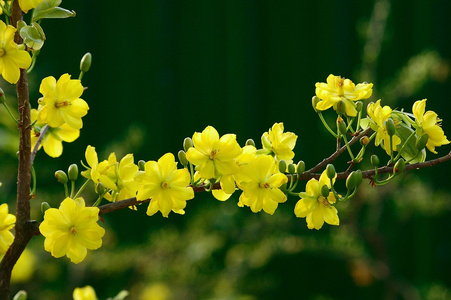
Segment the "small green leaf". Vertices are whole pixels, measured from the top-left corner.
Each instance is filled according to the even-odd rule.
[[[417,149],[415,145],[416,143],[416,137],[412,137],[402,151],[401,155],[407,162],[414,157],[416,158],[409,162],[411,164],[420,162],[424,162],[426,158],[426,153],[425,149],[421,150],[421,151]],[[400,137],[401,141],[402,146],[408,138],[414,131],[412,128],[403,123],[399,123],[396,127],[396,134]]]
[[[37,50],[41,49],[43,45],[45,40],[45,36],[43,32],[41,27],[38,25],[38,27],[33,26],[34,24],[33,25],[29,26],[31,25],[23,26],[20,30],[20,35],[24,41],[24,42],[27,46],[29,48],[33,50]]]
[[[37,21],[46,18],[64,18],[73,17],[75,16],[75,12],[59,7],[60,3],[61,5],[61,0],[44,0],[39,4],[33,12],[32,21]]]

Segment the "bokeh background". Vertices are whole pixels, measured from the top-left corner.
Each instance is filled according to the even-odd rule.
[[[84,77],[83,84],[88,87],[83,96],[90,106],[79,140],[64,146],[63,156],[53,160],[40,151],[35,162],[39,188],[33,201],[34,219],[41,221],[40,202],[46,201],[56,208],[65,195],[63,189],[53,178],[54,171],[82,161],[87,144],[95,146],[102,159],[114,151],[118,157],[134,152],[135,160],[156,160],[167,152],[178,153],[184,138],[212,124],[221,134],[236,133],[240,145],[252,137],[260,147],[260,136],[276,122],[283,122],[286,130],[298,134],[295,161],[304,160],[308,169],[335,150],[335,144],[310,106],[315,84],[332,73],[360,82],[374,82],[374,94],[368,101],[382,100],[383,104],[410,111],[414,101],[428,97],[427,108],[438,112],[449,138],[451,130],[450,88],[451,28],[451,2],[446,0],[306,1],[136,1],[64,0],[61,6],[76,11],[76,18],[42,21],[47,38],[30,79],[31,104],[37,106],[39,82],[46,76],[60,77],[64,72],[78,78],[80,58],[88,51],[93,55],[92,69]],[[237,207],[237,195],[222,203],[205,193],[188,202],[185,216],[171,214],[167,220],[159,214],[148,218],[142,205],[137,212],[126,210],[105,215],[102,225],[107,231],[102,249],[89,252],[87,259],[78,265],[70,264],[67,258],[55,259],[43,250],[43,237],[34,237],[15,274],[12,290],[26,289],[32,299],[71,299],[73,288],[90,284],[95,288],[100,299],[112,297],[124,289],[130,292],[129,299],[331,299],[451,299],[451,195],[448,163],[405,174],[387,186],[371,188],[366,180],[355,198],[338,206],[341,223],[339,227],[325,226],[319,231],[306,229],[305,219],[297,219],[292,212],[297,199],[291,198],[271,216]],[[0,112],[0,183],[0,201],[8,203],[14,209],[17,140],[16,129],[2,108]],[[14,106],[14,87],[2,81],[9,104]],[[450,146],[438,147],[439,155],[428,154],[428,160],[449,153]],[[95,195],[88,191],[83,196],[94,203]],[[339,169],[345,167],[345,158],[337,164]],[[333,123],[335,117],[332,112],[327,118]],[[383,153],[374,148],[370,153]]]

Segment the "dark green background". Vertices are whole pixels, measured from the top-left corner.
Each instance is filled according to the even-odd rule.
[[[439,113],[446,134],[451,132],[448,64],[451,51],[451,1],[387,1],[134,1],[64,0],[61,6],[78,12],[76,18],[42,21],[47,38],[30,81],[31,103],[36,107],[39,82],[46,76],[68,73],[77,78],[80,57],[89,50],[93,56],[92,68],[82,81],[88,89],[83,96],[90,106],[80,137],[75,143],[65,144],[62,158],[52,159],[39,152],[36,164],[40,176],[35,208],[44,200],[56,207],[64,196],[53,180],[53,172],[83,159],[86,145],[95,146],[103,159],[114,150],[119,158],[132,151],[136,159],[155,160],[167,152],[178,153],[184,138],[212,124],[221,134],[236,133],[240,145],[252,137],[260,145],[259,136],[276,122],[284,122],[286,130],[298,134],[295,161],[304,160],[308,169],[334,151],[335,143],[322,126],[311,105],[315,82],[324,82],[329,74],[341,75],[356,82],[368,81],[374,83],[373,102],[382,97],[382,103],[409,111],[414,101],[428,97],[427,108]],[[238,208],[236,196],[223,203],[203,194],[187,204],[186,216],[146,217],[143,206],[138,213],[123,211],[105,216],[106,237],[102,249],[89,253],[88,260],[77,266],[65,266],[66,258],[55,260],[42,250],[43,237],[34,239],[37,255],[43,262],[37,266],[35,282],[28,285],[13,285],[14,289],[26,288],[35,300],[39,291],[49,299],[68,297],[75,286],[93,284],[102,300],[126,288],[132,292],[130,299],[137,299],[144,288],[160,281],[170,288],[174,299],[408,299],[451,297],[451,264],[449,162],[433,168],[412,172],[387,187],[369,188],[366,181],[361,193],[349,203],[338,206],[342,225],[336,228],[326,225],[320,232],[307,230],[304,219],[296,219],[292,212],[297,199],[291,198],[272,217]],[[389,13],[386,22],[369,25],[375,7]],[[371,274],[363,284],[355,273],[359,271]],[[1,189],[13,195],[13,179]],[[449,146],[437,149],[442,156],[449,151]],[[377,54],[371,60],[365,51]],[[334,114],[328,116],[333,123]]]

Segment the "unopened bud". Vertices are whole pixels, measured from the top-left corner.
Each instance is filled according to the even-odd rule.
[[[378,167],[380,162],[380,161],[377,155],[372,155],[370,159],[371,164],[375,167]]]
[[[345,136],[347,133],[347,128],[346,124],[342,118],[340,117],[338,117],[337,120],[337,125],[340,133]]]
[[[356,181],[355,184],[357,188],[362,182],[363,178],[363,176],[361,171],[360,169],[355,171],[354,170],[354,175],[352,176],[354,176]]]
[[[138,167],[140,171],[144,171],[145,169],[145,163],[147,163],[143,160],[139,160],[138,163]]]
[[[68,178],[65,172],[61,170],[59,170],[55,172],[55,177],[57,180],[59,182],[63,184],[67,184],[68,180]]]
[[[68,176],[69,180],[74,181],[76,181],[78,177],[79,172],[77,164],[71,164],[68,169]]]
[[[26,291],[22,290],[20,291],[14,296],[13,300],[25,300],[27,299],[27,295]]]
[[[328,177],[328,178],[332,179],[335,178],[336,174],[335,168],[334,165],[330,164],[328,164],[326,168],[326,173]]]
[[[335,109],[338,115],[343,115],[345,113],[346,109],[346,105],[344,101],[342,100],[340,100],[336,105],[336,109]]]
[[[189,148],[193,147],[193,142],[191,138],[189,137],[188,137],[184,139],[183,144],[184,151],[187,152]]]
[[[360,144],[364,146],[368,145],[370,141],[368,137],[366,136],[362,136],[364,137],[360,138]]]
[[[296,166],[293,164],[289,164],[288,167],[288,173],[290,174],[294,174],[296,171]]]
[[[42,202],[41,205],[41,210],[42,214],[44,214],[46,210],[50,209],[52,207],[46,202]]]
[[[300,177],[302,175],[305,170],[305,165],[304,161],[299,161],[297,165],[297,173]]]
[[[255,148],[255,143],[253,139],[248,139],[245,144],[247,146],[254,146]]]
[[[100,182],[96,184],[95,189],[95,190],[98,195],[104,195],[105,193],[105,187],[104,187],[103,183]]]
[[[280,160],[278,166],[279,170],[281,173],[285,173],[287,169],[287,165],[285,161],[284,160]]]
[[[429,138],[430,137],[426,134],[424,134],[416,140],[415,147],[419,150],[423,150],[425,148]]]
[[[87,52],[82,58],[80,64],[80,70],[85,73],[89,71],[92,61],[92,57],[91,53]]]
[[[396,175],[397,174],[404,172],[405,167],[405,163],[404,158],[403,160],[402,158],[398,160],[395,164],[393,171]]]
[[[363,103],[360,101],[358,101],[354,104],[356,104],[356,107],[355,107],[357,111],[358,112],[362,111],[363,107]]]
[[[182,150],[181,149],[178,153],[178,158],[181,164],[185,167],[188,165],[188,161],[186,157],[186,152]]]
[[[353,190],[356,186],[356,180],[355,175],[354,177],[355,172],[351,172],[347,178],[346,181],[346,188],[349,190]]]
[[[328,197],[329,195],[329,187],[327,185],[323,185],[321,188],[321,195],[324,197]]]
[[[389,118],[384,123],[385,129],[386,127],[387,133],[390,137],[391,136],[395,135],[395,131],[396,131],[395,125],[393,121],[393,119]]]
[[[317,96],[313,96],[312,98],[312,102],[313,110],[314,108],[315,112],[318,112],[317,107],[316,109],[317,104],[321,101]]]

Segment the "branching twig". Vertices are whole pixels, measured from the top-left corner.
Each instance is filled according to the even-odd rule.
[[[41,129],[40,134],[31,154],[31,157],[30,160],[32,166],[35,157],[43,139],[49,128],[49,125],[47,124]]]

